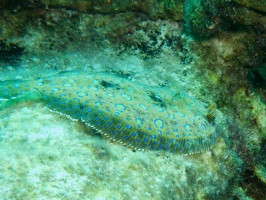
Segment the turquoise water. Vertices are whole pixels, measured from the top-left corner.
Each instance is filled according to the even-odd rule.
[[[262,199],[265,193],[265,148],[266,128],[265,85],[263,51],[265,11],[258,6],[237,1],[151,1],[45,1],[10,2],[5,0],[0,2],[0,105],[0,199],[93,199],[101,200],[140,199],[172,199],[176,200],[205,199]]]

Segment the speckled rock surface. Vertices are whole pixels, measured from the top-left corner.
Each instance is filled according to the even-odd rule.
[[[0,156],[2,163],[0,169],[0,183],[1,189],[0,196],[5,199],[21,199],[25,198],[38,199],[54,199],[58,198],[71,199],[129,199],[206,199],[226,196],[227,179],[222,178],[233,172],[224,164],[233,161],[227,158],[222,160],[216,156],[223,150],[223,156],[227,155],[225,148],[218,145],[216,150],[193,156],[179,156],[172,154],[163,154],[151,152],[134,152],[130,149],[104,140],[94,133],[77,122],[73,122],[66,118],[52,113],[42,104],[31,104],[27,103],[1,112],[1,148]],[[27,120],[27,126],[24,125]]]

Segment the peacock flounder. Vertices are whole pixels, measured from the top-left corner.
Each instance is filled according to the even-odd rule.
[[[93,128],[106,137],[130,147],[137,149],[141,149],[162,150],[187,154],[205,151],[212,147],[215,143],[217,139],[217,134],[215,128],[215,118],[208,117],[210,113],[203,103],[183,93],[177,94],[173,91],[162,88],[150,87],[138,84],[123,78],[112,75],[99,73],[91,74],[83,72],[62,72],[57,75],[34,80],[26,80],[4,81],[0,82],[0,99],[3,101],[11,101],[17,99],[21,96],[28,96],[28,99],[35,95],[30,95],[32,92],[38,94],[38,99],[46,103],[50,109],[58,113],[63,114],[72,119],[79,120]]]

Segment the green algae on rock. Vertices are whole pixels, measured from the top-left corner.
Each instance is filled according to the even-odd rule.
[[[62,114],[73,120],[79,120],[94,129],[105,137],[136,149],[141,149],[162,150],[187,154],[195,153],[208,150],[215,144],[217,137],[215,126],[216,119],[208,117],[210,112],[215,114],[215,111],[206,109],[204,104],[182,92],[180,93],[162,88],[151,87],[138,84],[128,80],[112,75],[99,73],[91,74],[80,72],[62,72],[57,75],[34,80],[26,80],[4,81],[0,82],[0,99],[3,101],[13,101],[19,99],[19,96],[23,96],[23,101],[28,94],[32,94],[29,98],[39,99],[47,104],[50,109],[57,113]]]
[[[241,5],[245,6],[261,11],[266,12],[266,1],[264,0],[233,0],[236,2]]]
[[[203,0],[186,0],[184,4],[184,16],[185,26],[186,32],[196,38],[206,39],[218,32],[219,28],[220,28],[219,21],[219,13],[220,15],[218,8],[220,3],[219,1],[211,0],[207,1]]]

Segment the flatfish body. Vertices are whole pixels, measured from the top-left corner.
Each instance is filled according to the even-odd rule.
[[[75,72],[62,72],[57,75],[34,80],[27,80],[5,81],[0,82],[0,99],[5,100],[10,99],[14,99],[20,96],[25,95],[31,91],[38,93],[41,101],[45,102],[50,109],[58,113],[65,115],[71,119],[78,120],[93,128],[105,137],[136,149],[169,151],[186,154],[201,152],[210,149],[215,143],[217,139],[217,135],[215,127],[215,119],[208,118],[209,112],[204,103],[196,99],[190,97],[184,93],[179,93],[163,88],[145,86],[117,76],[107,74],[82,72],[77,71]]]

